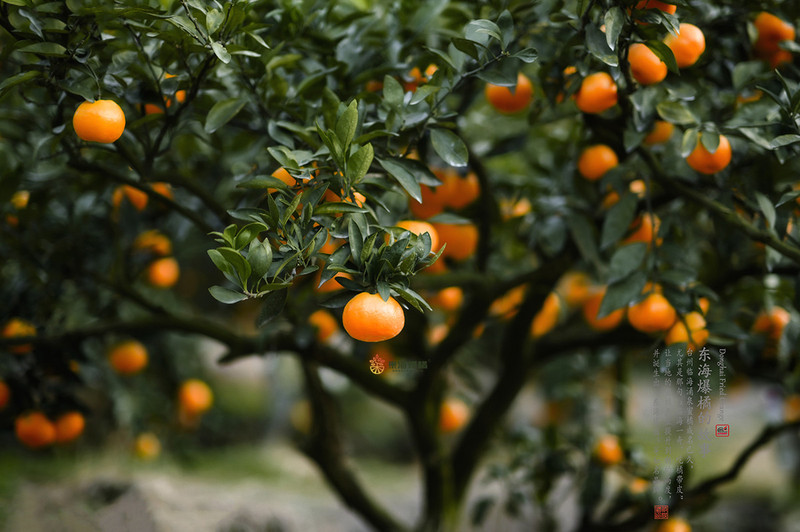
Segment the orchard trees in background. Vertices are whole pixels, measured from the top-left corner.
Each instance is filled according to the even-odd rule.
[[[377,502],[350,467],[341,400],[320,374],[324,367],[403,414],[423,478],[423,503],[416,529],[456,528],[470,487],[493,449],[512,449],[513,462],[489,468],[491,478],[511,486],[506,506],[512,512],[533,504],[553,523],[548,502],[556,478],[570,476],[581,492],[581,529],[634,529],[652,517],[652,461],[638,453],[627,418],[631,368],[665,343],[678,347],[727,346],[730,371],[779,386],[792,406],[799,391],[797,356],[797,226],[798,76],[794,27],[800,11],[787,3],[683,2],[377,2],[149,1],[133,2],[2,0],[0,193],[4,213],[0,298],[4,303],[0,395],[4,429],[32,449],[73,440],[86,428],[97,441],[116,426],[131,434],[140,457],[157,456],[161,444],[154,434],[199,430],[213,439],[232,421],[214,415],[214,394],[195,356],[205,336],[228,349],[221,362],[274,353],[293,355],[303,370],[308,430],[301,445],[343,501],[378,530],[401,530],[410,525]],[[727,473],[689,486],[686,498],[669,504],[691,511],[706,493],[729,480],[756,449],[798,424],[793,413],[786,423],[767,427]],[[505,415],[528,383],[549,403],[546,427],[505,423]],[[579,384],[602,374],[614,380],[614,398],[594,398]],[[632,477],[630,493],[609,495],[603,488],[604,469]],[[378,377],[369,368],[373,368],[424,362],[422,371]],[[603,419],[588,419],[587,403],[595,399],[611,401]],[[482,497],[470,513],[477,524],[495,500]],[[231,319],[243,307],[254,327]],[[569,402],[583,406],[566,415],[558,407]],[[601,499],[614,496],[618,503],[599,511]]]

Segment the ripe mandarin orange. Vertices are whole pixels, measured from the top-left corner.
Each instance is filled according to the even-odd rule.
[[[112,368],[118,373],[124,375],[132,375],[138,373],[146,367],[148,362],[148,354],[147,350],[143,344],[135,340],[127,340],[117,344],[110,349],[108,353],[109,362]]]
[[[661,294],[656,292],[652,292],[641,301],[631,306],[628,310],[628,320],[632,327],[644,333],[655,333],[665,331],[671,328],[675,322],[677,317],[676,311],[668,300]]]
[[[575,95],[575,101],[578,108],[583,112],[593,114],[599,114],[611,108],[617,104],[617,86],[610,75],[605,72],[598,72],[589,75],[581,81],[581,85],[578,91]]]
[[[643,85],[650,85],[661,82],[667,75],[667,65],[648,47],[642,43],[634,43],[629,47],[628,54],[628,60],[630,64],[631,74],[636,81]]]
[[[704,346],[708,339],[709,333],[706,327],[706,321],[702,314],[698,312],[691,312],[684,316],[685,323],[681,320],[676,321],[674,325],[669,330],[665,339],[665,345],[671,345],[677,343],[687,343],[689,348],[695,351]]]
[[[599,310],[608,287],[602,287],[584,301],[582,312],[585,320],[592,329],[599,331],[607,331],[616,328],[621,322],[625,315],[625,309],[617,309],[602,318],[598,318]]]
[[[280,167],[271,174],[272,176],[286,184],[290,188],[296,186],[296,181],[294,177],[292,177],[286,169],[282,167]],[[268,193],[272,193],[277,191],[277,188],[268,188]],[[333,201],[339,201],[338,199]]]
[[[450,207],[456,209],[462,209],[477,199],[480,193],[480,186],[476,175],[472,172],[468,173],[465,177],[461,177],[455,172],[450,172],[441,187],[439,188],[443,203],[446,207]]]
[[[664,41],[673,53],[678,67],[683,68],[689,67],[695,64],[705,50],[705,40],[703,32],[695,25],[687,23],[680,23],[678,35],[668,34]]]
[[[449,433],[457,431],[465,425],[470,416],[470,411],[468,406],[462,400],[454,398],[450,398],[443,401],[440,410],[440,414],[439,427],[441,432],[445,433]]]
[[[587,147],[583,150],[579,158],[577,167],[579,172],[585,179],[593,181],[600,179],[607,172],[619,164],[617,155],[612,148],[604,144],[598,144]]]
[[[758,315],[753,327],[753,332],[767,334],[768,337],[774,340],[780,340],[784,329],[791,319],[790,313],[782,307],[775,306],[768,311],[763,311]]]
[[[504,114],[514,114],[524,110],[530,105],[533,97],[533,88],[529,79],[520,72],[513,92],[509,87],[495,85],[488,82],[485,88],[485,96],[490,105],[497,111]]]
[[[342,318],[344,328],[352,338],[366,342],[377,342],[387,340],[396,336],[401,332],[405,324],[405,318],[403,310],[399,303],[391,295],[386,302],[376,293],[361,292],[352,298],[345,306]]]
[[[201,380],[197,379],[190,379],[183,382],[180,387],[178,393],[178,401],[180,409],[187,414],[192,415],[198,415],[203,413],[210,409],[213,403],[213,393],[209,386]]]
[[[30,192],[26,190],[17,190],[11,197],[10,201],[14,208],[18,210],[21,210],[27,207],[30,197]]]
[[[430,298],[430,303],[433,308],[437,308],[446,312],[453,312],[459,309],[463,301],[463,290],[459,287],[453,287],[443,288],[437,294]]]
[[[159,439],[153,433],[147,432],[138,435],[134,443],[134,452],[137,457],[144,460],[152,460],[158,457],[161,452],[161,444]]]
[[[409,208],[416,218],[425,219],[432,217],[442,212],[445,207],[442,197],[435,189],[423,184],[421,186],[421,203],[411,197],[409,200]]]
[[[765,12],[760,12],[753,23],[757,31],[757,38],[754,44],[754,48],[761,54],[769,55],[781,51],[780,42],[787,40],[794,40],[796,36],[795,29],[793,25],[772,14]]]
[[[148,197],[147,193],[135,187],[128,185],[121,185],[115,189],[112,195],[112,204],[116,210],[119,208],[123,199],[126,198],[138,211],[142,211],[146,206],[148,201]]]
[[[561,298],[555,292],[551,292],[545,299],[542,307],[534,317],[531,326],[531,335],[535,338],[540,338],[554,329],[560,319],[561,309]]]
[[[641,0],[636,4],[635,9],[658,9],[669,14],[675,14],[677,7],[676,5],[670,4],[657,0]]]
[[[571,271],[564,274],[559,280],[555,290],[562,298],[568,307],[576,307],[582,305],[591,294],[592,284],[590,278],[586,273],[578,271]]]
[[[56,443],[63,444],[71,442],[78,438],[83,432],[85,425],[85,417],[79,412],[75,411],[71,411],[60,416],[55,422],[55,427],[56,431],[55,438]]]
[[[688,522],[683,519],[679,518],[670,518],[659,525],[655,532],[691,532],[692,529]]]
[[[105,143],[112,143],[119,139],[125,130],[125,114],[116,102],[109,100],[97,100],[93,102],[82,102],[73,115],[73,126],[76,133],[81,140]]]
[[[48,446],[54,442],[56,437],[56,430],[54,424],[41,412],[37,411],[33,411],[21,415],[15,419],[15,432],[19,441],[29,448],[36,449]]]
[[[476,226],[472,224],[450,224],[434,223],[432,224],[438,233],[440,242],[446,244],[446,247],[442,254],[442,257],[449,257],[457,261],[465,260],[474,254],[477,248],[478,238],[478,230]]]
[[[36,335],[36,329],[34,325],[27,321],[19,318],[12,318],[4,326],[0,335],[4,338],[8,338],[34,336]],[[30,352],[33,348],[32,344],[19,344],[8,347],[9,351],[16,354],[24,354]]]
[[[672,123],[661,120],[657,120],[654,124],[653,128],[644,139],[644,143],[647,145],[653,145],[667,142],[670,138],[674,130],[674,126]]]
[[[490,315],[499,317],[503,319],[508,319],[515,315],[524,298],[526,286],[521,285],[513,288],[508,291],[500,297],[494,300],[490,306],[489,311]]]
[[[153,286],[159,288],[169,288],[175,285],[179,279],[180,269],[177,260],[172,257],[163,257],[152,262],[147,269],[147,281]]]
[[[342,272],[338,272],[330,279],[320,285],[319,283],[321,279],[321,269],[320,272],[317,276],[314,288],[318,293],[327,293],[343,289],[343,286],[335,279],[353,279],[350,274]]]
[[[708,175],[716,173],[727,167],[731,160],[732,154],[730,143],[724,135],[719,135],[719,144],[716,150],[712,153],[707,150],[703,145],[699,136],[695,147],[686,159],[690,167],[699,172]]]
[[[163,182],[155,182],[151,184],[152,190],[167,199],[172,200],[174,196],[173,194],[172,187],[169,183]]]
[[[308,318],[309,322],[317,331],[317,337],[319,341],[324,342],[330,338],[338,329],[338,322],[331,313],[324,309],[320,309],[312,313]]]
[[[663,239],[658,237],[661,222],[659,217],[653,213],[644,213],[635,219],[630,228],[633,232],[621,242],[624,244],[638,243],[636,242],[646,243],[648,246],[652,244],[654,237],[656,245],[660,245]]]
[[[158,230],[149,230],[139,234],[133,242],[133,250],[148,252],[160,256],[164,256],[169,255],[172,251],[172,245],[170,239]]]
[[[608,434],[602,436],[597,442],[594,449],[594,456],[600,463],[606,466],[610,466],[620,463],[624,458],[624,453],[620,444],[618,437],[614,435]]]

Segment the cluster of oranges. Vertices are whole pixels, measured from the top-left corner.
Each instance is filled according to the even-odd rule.
[[[145,252],[156,257],[147,267],[145,277],[148,283],[152,286],[163,289],[170,288],[176,284],[180,276],[180,269],[177,261],[172,255],[172,243],[166,235],[156,230],[150,230],[142,233],[134,240],[133,247],[134,251]]]
[[[74,441],[83,433],[85,426],[85,419],[82,413],[75,411],[70,411],[62,414],[53,421],[41,411],[35,410],[23,413],[15,419],[15,432],[18,440],[24,445],[32,449],[38,449],[47,447],[53,444],[66,444]]]

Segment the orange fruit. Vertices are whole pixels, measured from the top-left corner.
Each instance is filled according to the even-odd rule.
[[[497,111],[504,114],[513,114],[525,110],[530,104],[533,97],[533,87],[529,79],[521,73],[518,74],[516,85],[513,91],[508,87],[495,85],[488,82],[485,88],[485,96],[490,105]]]
[[[695,147],[686,159],[690,167],[701,173],[709,175],[720,171],[727,167],[731,160],[732,154],[730,143],[724,135],[719,135],[719,145],[714,153],[709,152],[702,144],[699,136]]]
[[[439,238],[438,233],[434,227],[429,223],[423,221],[411,220],[404,220],[397,222],[396,226],[406,230],[418,236],[420,236],[425,233],[429,235],[431,242],[431,252],[434,253],[438,252],[439,246]]]
[[[179,279],[180,271],[178,263],[176,259],[172,257],[164,257],[154,261],[147,267],[147,280],[152,286],[165,289],[174,286]]]
[[[667,76],[667,66],[652,50],[642,43],[634,43],[629,47],[628,54],[628,60],[630,64],[631,74],[637,82],[643,85],[651,85],[661,81]]]
[[[561,298],[555,292],[551,292],[545,299],[542,307],[533,318],[531,329],[531,335],[535,338],[541,337],[553,330],[559,321],[561,310]]]
[[[319,282],[321,279],[321,269],[320,272],[317,276],[314,288],[318,293],[327,293],[343,289],[343,286],[336,280],[337,278],[348,279],[352,279],[352,277],[349,273],[338,272],[330,279],[320,285]]]
[[[648,246],[652,244],[654,237],[656,245],[660,245],[663,239],[658,237],[658,233],[660,228],[660,219],[656,214],[650,213],[644,213],[636,218],[629,229],[632,231],[630,235],[622,241],[622,244],[629,244],[639,242],[648,244]]]
[[[80,412],[72,411],[64,414],[55,421],[55,442],[62,444],[71,442],[78,438],[83,432],[85,425],[85,418]]]
[[[670,518],[659,525],[655,532],[691,532],[692,529],[688,522],[683,519],[679,518]]]
[[[669,14],[675,14],[677,7],[676,5],[670,4],[657,0],[641,0],[636,4],[635,9],[658,9],[665,12]]]
[[[173,194],[171,185],[169,183],[161,182],[155,182],[151,184],[152,190],[162,196],[168,199],[172,200],[174,196]]]
[[[644,493],[650,489],[651,482],[641,477],[635,477],[628,485],[628,490],[631,494],[635,495],[639,495]]]
[[[667,299],[661,294],[656,292],[652,292],[641,301],[631,306],[628,311],[628,320],[632,327],[644,333],[653,333],[665,331],[671,328],[675,322],[677,317],[676,311]]]
[[[646,196],[647,190],[645,181],[641,179],[633,180],[629,185],[629,190],[636,195],[639,199],[643,199]]]
[[[784,50],[779,50],[771,54],[768,54],[765,58],[768,62],[772,68],[777,68],[782,65],[790,63],[794,60],[790,51]]]
[[[446,312],[453,312],[459,309],[463,301],[463,290],[459,287],[454,286],[440,290],[436,295],[430,298],[430,303],[433,308],[437,308]]]
[[[164,108],[157,104],[150,103],[146,103],[144,106],[144,111],[145,115],[158,114],[164,114]]]
[[[142,211],[146,207],[148,200],[148,195],[143,191],[135,187],[128,185],[121,185],[115,189],[112,195],[112,204],[116,210],[119,208],[123,199],[126,198],[138,211]]]
[[[647,145],[653,145],[667,142],[670,138],[674,130],[674,126],[672,123],[661,120],[656,120],[652,129],[644,139],[644,143]]]
[[[344,242],[343,240],[334,238],[329,235],[326,241],[320,248],[317,252],[329,255],[335,252]]]
[[[578,91],[575,95],[575,101],[578,108],[584,113],[597,114],[601,113],[611,108],[617,104],[617,86],[610,75],[605,72],[598,72],[589,75],[581,81],[581,85]]]
[[[185,102],[187,93],[186,90],[180,89],[182,90],[177,90],[175,94],[175,100],[179,103],[183,103]],[[165,76],[167,78],[171,78],[176,77],[174,76],[176,75],[167,73]],[[168,101],[168,105],[169,107],[169,103]]]
[[[445,206],[441,197],[434,188],[424,185],[420,185],[421,191],[421,203],[411,197],[409,200],[409,208],[416,218],[426,219],[434,216],[442,212]]]
[[[321,309],[314,312],[309,316],[308,321],[311,325],[317,329],[317,337],[319,341],[324,342],[330,338],[338,329],[338,322],[330,312]]]
[[[604,144],[598,144],[585,148],[582,152],[579,158],[577,167],[580,174],[587,180],[594,181],[599,179],[612,168],[616,167],[619,163],[617,155],[612,148]]]
[[[365,90],[369,92],[379,92],[383,90],[383,82],[376,80],[369,80],[365,86]]]
[[[34,325],[24,320],[17,318],[12,318],[4,326],[0,335],[4,338],[8,338],[34,336],[36,335],[36,329]],[[9,351],[16,354],[24,354],[30,352],[33,348],[32,344],[18,344],[8,347]]]
[[[702,314],[705,315],[707,314],[710,306],[710,302],[708,298],[704,297],[702,297],[698,299],[698,305],[701,310]]]
[[[791,422],[800,421],[800,394],[793,394],[786,398],[784,405],[784,420],[787,422]]]
[[[292,177],[286,169],[282,167],[280,167],[271,174],[272,176],[278,179],[284,183],[290,188],[296,186],[296,181],[294,177]],[[267,191],[269,193],[277,192],[277,188],[268,188]],[[336,199],[335,202],[340,200]]]
[[[602,465],[609,466],[620,463],[624,458],[624,453],[617,436],[608,434],[601,437],[596,444],[594,448],[594,456]]]
[[[345,306],[342,317],[344,327],[348,334],[354,339],[366,342],[377,342],[390,339],[398,335],[402,330],[405,324],[405,318],[403,310],[399,303],[391,296],[385,302],[378,293],[361,292],[352,298]]]
[[[696,25],[681,22],[677,36],[670,33],[663,41],[670,49],[673,52],[678,68],[685,68],[694,65],[705,50],[705,40],[703,32]]]
[[[614,205],[619,201],[620,197],[618,192],[612,189],[603,199],[601,205],[603,209],[608,209]]]
[[[427,80],[418,67],[413,67],[407,74],[404,78],[403,83],[403,87],[405,92],[415,92],[419,84],[427,82]]]
[[[125,114],[116,102],[109,100],[97,100],[93,102],[82,102],[73,115],[73,126],[76,133],[81,140],[105,143],[112,143],[121,137],[125,128]]]
[[[213,403],[213,393],[209,386],[201,380],[197,379],[190,379],[183,382],[178,391],[178,403],[181,411],[191,416],[201,414],[210,409]]]
[[[108,356],[111,367],[118,373],[124,375],[132,375],[138,373],[146,367],[148,362],[148,352],[144,345],[135,340],[127,340],[117,344],[108,351]]]
[[[757,16],[754,22],[755,27],[757,31],[757,38],[754,44],[754,48],[761,54],[765,55],[777,53],[782,50],[779,45],[780,42],[787,40],[794,40],[796,35],[795,28],[789,23],[772,14],[762,11]]]
[[[21,210],[27,207],[30,197],[29,191],[25,190],[17,190],[12,196],[10,200],[11,203],[16,210]]]
[[[164,256],[169,255],[172,251],[172,245],[170,239],[158,230],[148,230],[137,236],[133,243],[133,249],[139,251],[149,252],[159,256]]]
[[[706,321],[702,314],[698,312],[690,312],[684,318],[685,322],[680,320],[676,321],[674,325],[669,330],[665,339],[665,344],[670,345],[683,342],[688,344],[688,348],[694,351],[705,345],[708,339],[709,333],[706,327]]]
[[[11,396],[10,390],[8,386],[4,381],[0,380],[0,411],[4,409],[7,405],[10,399],[10,394]]]
[[[489,312],[492,316],[496,316],[505,319],[511,318],[517,311],[524,298],[525,292],[525,286],[516,286],[492,302],[490,306]]]
[[[774,340],[780,340],[785,326],[791,321],[791,315],[787,310],[781,307],[775,306],[769,311],[762,311],[757,317],[752,328],[753,332],[767,334],[768,337]]]
[[[582,305],[591,295],[592,284],[588,275],[582,272],[576,271],[571,271],[564,274],[557,283],[555,291],[561,296],[568,307],[576,307]]]
[[[603,318],[598,318],[598,313],[607,289],[607,287],[603,287],[587,298],[583,305],[582,311],[585,320],[592,329],[599,331],[607,331],[616,328],[621,322],[625,315],[625,309],[616,309]]]
[[[15,432],[18,440],[26,446],[33,449],[41,448],[50,445],[55,441],[56,435],[56,429],[54,425],[42,412],[36,411],[32,411],[17,417],[15,421]]]
[[[450,330],[450,327],[445,323],[440,323],[431,327],[428,332],[427,337],[428,343],[433,346],[439,344],[446,337]]]
[[[454,171],[448,172],[443,184],[439,189],[439,194],[444,205],[458,210],[465,207],[477,199],[480,194],[480,187],[477,176],[472,172],[468,173],[465,177],[461,177]]]
[[[476,226],[472,224],[448,224],[434,223],[432,224],[438,233],[440,241],[447,245],[441,257],[449,257],[458,261],[465,260],[474,254],[477,248],[478,240],[478,230]]]
[[[532,210],[532,206],[530,202],[527,198],[522,198],[515,201],[508,199],[501,199],[499,205],[502,217],[506,220],[523,216],[531,212]]]
[[[440,410],[439,427],[441,432],[445,433],[449,433],[457,431],[465,425],[470,416],[470,411],[468,406],[461,399],[449,398],[443,401]]]
[[[147,432],[139,435],[135,441],[133,451],[138,458],[145,460],[151,460],[157,458],[161,452],[161,442],[153,433]]]

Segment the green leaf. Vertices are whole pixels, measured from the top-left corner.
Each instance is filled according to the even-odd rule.
[[[270,49],[270,46],[265,42],[263,38],[256,34],[252,32],[247,31],[245,33],[255,40],[258,44],[267,49]]]
[[[634,194],[629,193],[625,193],[622,197],[609,211],[604,221],[601,234],[601,249],[606,249],[620,240],[625,234],[633,221],[636,210],[637,198]]]
[[[760,210],[764,214],[767,226],[770,230],[774,230],[776,219],[776,212],[774,207],[768,198],[760,192],[755,192],[755,196]]]
[[[40,42],[24,46],[17,51],[49,56],[57,56],[62,57],[66,56],[66,48],[59,44],[52,42]]]
[[[251,267],[245,258],[235,249],[223,247],[216,250],[223,256],[226,261],[232,265],[241,283],[243,289],[247,290],[247,280],[249,279],[251,272]]]
[[[218,286],[213,286],[208,289],[211,295],[218,301],[225,304],[232,304],[247,299],[246,295],[229,289]]]
[[[800,135],[794,134],[786,134],[773,138],[769,143],[770,149],[775,149],[795,143],[800,141]]]
[[[715,153],[718,148],[720,140],[719,134],[715,132],[704,131],[700,137],[700,140],[703,146],[711,153]]]
[[[213,34],[219,29],[221,25],[224,20],[224,16],[219,10],[215,9],[210,9],[206,14],[206,28],[209,35]]]
[[[688,109],[681,102],[667,101],[662,101],[655,107],[659,115],[664,120],[674,124],[685,125],[695,125],[699,123],[699,119]]]
[[[359,213],[368,212],[367,208],[359,207],[353,203],[345,202],[327,202],[314,208],[314,215],[327,215],[345,213]]]
[[[207,133],[212,133],[230,121],[234,116],[240,112],[247,102],[245,98],[233,98],[217,102],[210,110],[206,118],[206,122],[204,128]]]
[[[646,255],[648,247],[646,243],[632,243],[621,247],[615,252],[611,259],[609,267],[609,278],[607,282],[612,283],[623,279],[640,267]]]
[[[604,14],[605,32],[606,41],[610,50],[614,51],[616,48],[617,41],[624,25],[625,17],[624,13],[620,7],[613,7]]]
[[[361,253],[366,235],[364,235],[356,222],[351,218],[348,222],[348,241],[350,248],[352,259],[357,266],[361,266]]]
[[[403,103],[404,93],[402,85],[392,76],[387,75],[384,77],[383,90],[382,92],[384,101],[391,107],[398,107]]]
[[[649,40],[644,43],[651,51],[665,63],[669,71],[675,73],[679,73],[679,69],[672,51],[664,42],[656,40]]]
[[[8,4],[18,6],[25,7],[29,4],[24,0],[2,0],[3,3],[7,3]]]
[[[246,225],[240,229],[235,239],[235,245],[233,246],[236,250],[240,250],[249,245],[257,238],[258,234],[268,230],[267,226],[259,222],[255,222]]]
[[[594,225],[592,221],[583,215],[573,212],[567,219],[568,226],[573,239],[583,257],[587,260],[596,265],[600,264],[600,259],[595,238]]]
[[[418,180],[418,174],[414,169],[414,165],[405,159],[380,159],[379,157],[378,161],[383,168],[393,177],[397,180],[400,185],[408,192],[410,196],[419,202],[422,202],[420,186]]]
[[[20,84],[25,83],[34,79],[41,77],[42,73],[39,71],[32,71],[23,72],[7,78],[0,83],[0,92],[4,90]]]
[[[192,37],[201,44],[205,43],[204,37],[199,34],[192,23],[187,17],[181,16],[174,16],[166,20],[169,22],[179,28]]]
[[[500,31],[501,43],[502,47],[506,49],[509,43],[513,41],[514,37],[514,25],[513,18],[509,10],[505,9],[498,18],[497,26]]]
[[[693,151],[697,144],[699,132],[696,128],[690,128],[685,131],[682,138],[681,147],[681,156],[686,157]],[[744,134],[747,135],[747,129],[743,129]]]
[[[599,309],[597,317],[602,318],[606,316],[615,310],[627,307],[629,303],[636,301],[639,297],[647,281],[647,274],[642,271],[638,271],[627,277],[609,285]]]
[[[257,318],[255,324],[257,328],[262,328],[279,315],[282,311],[288,296],[288,289],[284,288],[278,290],[269,292],[263,299],[262,307],[258,317]]]
[[[224,258],[220,252],[214,249],[212,249],[207,252],[212,261],[219,270],[223,273],[231,275],[235,273],[232,265]]]
[[[534,48],[530,47],[519,51],[513,54],[512,57],[516,58],[526,63],[534,63],[538,58],[538,51]]]
[[[454,38],[452,41],[453,46],[459,51],[469,56],[474,60],[478,61],[480,56],[479,55],[478,50],[474,42],[463,38]]]
[[[487,35],[501,43],[503,42],[501,35],[501,31],[497,24],[485,19],[478,19],[468,23],[465,33],[466,37],[474,42],[479,42],[480,44],[484,44],[483,40],[476,39],[475,35]]]
[[[618,57],[610,47],[606,39],[606,36],[595,24],[591,23],[586,26],[586,45],[589,52],[601,61],[610,66],[618,66]]]
[[[278,189],[289,189],[289,187],[281,180],[271,176],[258,176],[246,181],[238,184],[236,188],[249,189],[258,189],[260,190],[273,188]]]
[[[335,132],[345,152],[348,151],[348,148],[354,137],[358,122],[358,114],[357,101],[354,99],[338,119],[335,128]]]
[[[210,43],[213,51],[220,61],[226,64],[231,61],[231,56],[225,46],[218,42],[215,41]]]
[[[374,155],[372,144],[367,144],[359,149],[348,158],[347,169],[348,179],[351,183],[356,184],[362,180],[367,173],[371,165]]]
[[[462,167],[467,165],[468,159],[468,154],[467,147],[459,136],[449,130],[436,128],[431,131],[431,140],[435,151],[445,162],[454,167]]]

